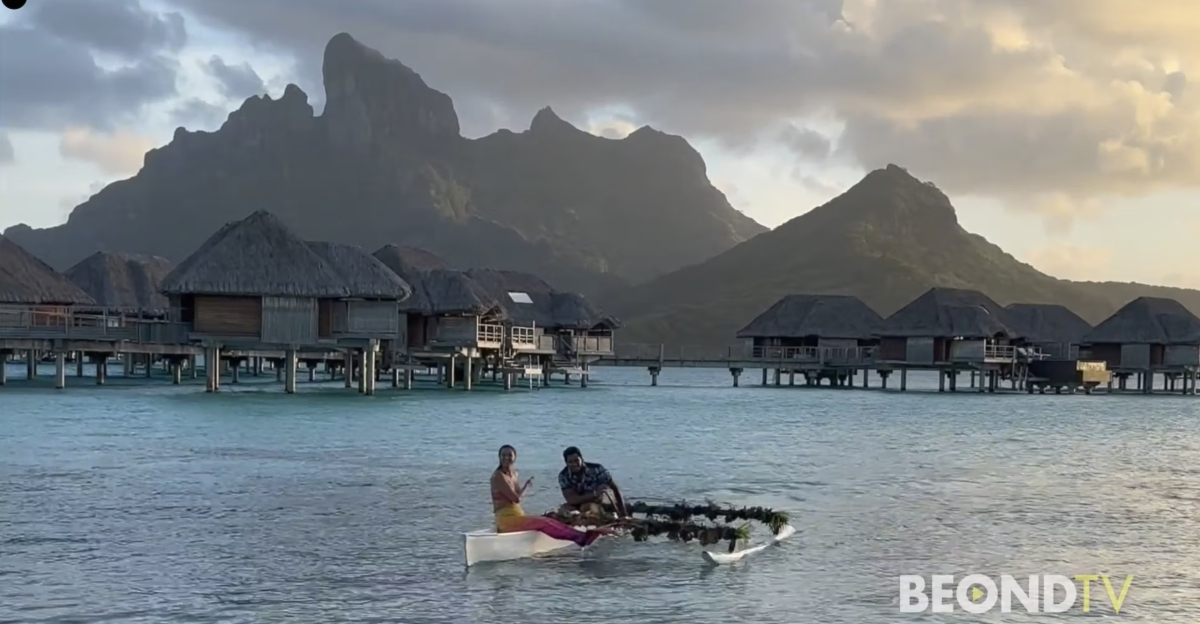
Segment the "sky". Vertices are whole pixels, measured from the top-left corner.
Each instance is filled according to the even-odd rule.
[[[1070,279],[1129,281],[1200,288],[1200,85],[1200,1],[1180,0],[481,0],[30,0],[19,10],[0,9],[0,229],[19,223],[46,228],[63,222],[73,208],[107,183],[137,174],[146,151],[169,142],[176,127],[213,131],[250,95],[280,96],[288,82],[300,85],[318,113],[323,105],[320,60],[325,42],[342,30],[418,71],[429,85],[452,96],[465,136],[480,137],[501,128],[525,130],[537,109],[549,105],[565,120],[599,135],[619,137],[644,124],[686,137],[705,157],[710,178],[736,208],[769,228],[831,200],[872,169],[895,163],[948,193],[964,226],[1049,274]]]

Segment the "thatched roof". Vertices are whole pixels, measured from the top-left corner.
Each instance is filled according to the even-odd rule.
[[[333,266],[342,277],[350,292],[350,297],[355,297],[403,301],[411,296],[413,287],[379,260],[356,246],[336,243],[309,241],[308,246]]]
[[[883,320],[875,311],[855,296],[798,294],[784,297],[736,333],[737,338],[801,338],[811,336],[822,338],[865,339],[876,335]]]
[[[411,285],[412,295],[401,303],[401,312],[426,315],[479,315],[502,312],[498,302],[482,287],[460,271],[442,268],[422,269],[420,264],[411,261],[422,256],[405,253],[407,248],[389,245],[375,252],[373,256]]]
[[[32,305],[48,304],[61,305],[84,304],[94,304],[94,299],[65,277],[6,237],[0,234],[0,303]]]
[[[389,244],[375,252],[374,256],[384,262],[390,267],[397,267],[401,270],[397,271],[403,278],[403,272],[432,270],[437,269],[450,269],[450,265],[434,253],[424,249],[415,247]]]
[[[514,271],[490,269],[470,269],[466,273],[471,279],[483,287],[505,310],[509,319],[520,325],[536,325],[542,327],[587,330],[603,325],[615,329],[620,327],[620,321],[603,313],[599,308],[580,294],[555,290],[542,279],[532,274]]]
[[[1037,343],[1056,343],[1079,344],[1085,335],[1092,330],[1092,326],[1086,321],[1065,306],[1054,304],[1012,304],[1006,307],[1008,322],[1026,341]]]
[[[879,334],[886,337],[955,337],[980,339],[1000,335],[1010,338],[1019,337],[1019,333],[1008,324],[1007,311],[984,294],[973,290],[942,288],[933,288],[886,319],[882,324]]]
[[[92,297],[98,306],[112,310],[134,312],[162,312],[168,309],[168,299],[159,292],[163,281],[173,268],[171,261],[161,257],[102,251],[87,257],[68,270],[64,275]]]
[[[1108,343],[1113,344],[1200,344],[1200,319],[1177,301],[1171,299],[1150,297],[1140,297],[1127,304],[1084,336],[1082,342],[1086,344]]]
[[[350,289],[335,267],[289,230],[277,217],[266,211],[259,211],[242,220],[228,224],[210,238],[194,253],[177,266],[163,281],[164,294],[201,294],[239,296],[286,296],[340,298],[351,296]]]

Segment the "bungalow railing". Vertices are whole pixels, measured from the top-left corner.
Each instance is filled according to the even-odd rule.
[[[0,337],[34,339],[63,339],[109,341],[126,341],[147,343],[176,344],[187,342],[187,326],[181,323],[145,318],[138,315],[104,311],[79,311],[65,307],[0,305]]]
[[[642,344],[617,344],[608,359],[623,361],[652,362],[656,360],[663,362],[697,362],[760,363],[764,366],[774,364],[813,364],[848,365],[867,364],[875,361],[878,352],[876,347],[789,347],[732,345],[724,347],[715,346]]]
[[[509,337],[512,348],[518,350],[527,349],[538,349],[538,335],[534,327],[528,327],[514,326],[510,328]]]
[[[613,352],[613,338],[610,336],[576,336],[572,338],[575,353],[588,354],[604,354]]]
[[[752,358],[758,360],[788,362],[845,364],[868,363],[875,360],[877,353],[877,347],[814,347],[810,346],[796,347],[756,346],[753,350]]]
[[[500,347],[503,343],[505,334],[503,325],[486,323],[480,323],[477,327],[477,342],[480,347]]]

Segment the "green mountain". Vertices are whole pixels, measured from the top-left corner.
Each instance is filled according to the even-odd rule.
[[[889,315],[933,286],[978,289],[1004,305],[1015,302],[1064,304],[1092,323],[1098,323],[1133,298],[1143,295],[1175,298],[1192,310],[1200,313],[1200,291],[1136,284],[1072,282],[1051,277],[1020,261],[985,239],[961,228],[949,198],[932,184],[920,181],[899,166],[892,165],[872,172],[843,194],[824,205],[714,257],[643,284],[610,292],[602,299],[607,309],[627,322],[621,341],[681,344],[732,344],[735,332],[784,295],[805,293],[856,295],[881,314]]]
[[[213,133],[178,130],[169,145],[150,151],[138,175],[109,185],[75,209],[63,226],[37,230],[18,224],[4,234],[60,271],[99,250],[160,256],[178,263],[223,225],[262,209],[269,209],[303,238],[355,244],[370,250],[395,242],[430,249],[458,268],[484,267],[536,273],[557,287],[587,293],[644,280],[702,261],[767,229],[735,210],[708,179],[702,157],[682,138],[643,128],[620,140],[600,138],[574,128],[547,108],[537,113],[528,132],[501,131],[477,140],[463,138],[450,96],[428,87],[418,73],[341,33],[326,46],[323,68],[326,108],[316,117],[305,93],[290,84],[280,99],[252,96]]]

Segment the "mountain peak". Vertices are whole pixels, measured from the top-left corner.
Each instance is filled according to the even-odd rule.
[[[531,122],[530,128],[530,132],[542,135],[569,133],[577,133],[581,131],[577,128],[557,115],[549,105],[540,109],[535,115]]]
[[[928,228],[956,229],[958,225],[956,212],[948,197],[932,183],[919,180],[904,168],[890,163],[884,168],[873,170],[847,191],[816,210],[834,210],[843,218],[849,217],[862,221],[902,223],[912,226]]]
[[[392,139],[408,140],[435,137],[459,137],[459,121],[449,96],[428,86],[419,74],[399,61],[387,58],[378,51],[364,45],[346,33],[340,33],[329,40],[324,53],[323,78],[326,95],[326,107],[322,116],[328,125],[331,139],[338,145],[360,148],[388,143]]]

